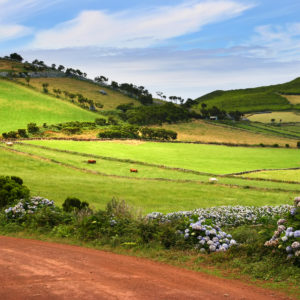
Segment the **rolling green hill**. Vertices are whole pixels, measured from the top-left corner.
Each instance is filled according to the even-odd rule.
[[[285,96],[285,94],[300,94],[300,77],[287,83],[275,85],[244,89],[230,90],[226,91],[218,90],[200,97],[196,99],[197,103],[194,107],[197,108],[201,108],[201,104],[204,103],[208,105],[208,107],[216,106],[227,111],[236,110],[243,112],[265,111],[269,110],[274,111],[278,111],[292,109],[300,109],[299,104],[292,104]]]
[[[26,87],[6,80],[0,80],[0,133],[21,128],[25,128],[28,123],[33,122],[42,125],[43,123],[54,124],[59,122],[76,121],[93,121],[97,118],[97,114],[84,110],[72,104],[54,97],[48,96]]]

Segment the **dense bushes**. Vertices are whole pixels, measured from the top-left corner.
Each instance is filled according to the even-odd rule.
[[[38,132],[39,132],[39,127],[35,124],[37,123],[31,123],[27,124],[27,129],[29,133],[34,134]]]
[[[120,116],[123,118],[123,119],[131,124],[144,125],[149,125],[167,123],[175,123],[179,121],[186,121],[190,119],[191,115],[188,110],[182,107],[173,104],[168,102],[160,106],[143,106],[128,110]]]
[[[151,128],[145,127],[141,128],[137,126],[131,125],[126,125],[124,126],[115,126],[109,129],[100,132],[98,135],[99,138],[106,138],[113,139],[124,138],[135,139],[142,138],[140,139],[159,140],[175,140],[177,137],[177,133],[173,131],[160,128]]]
[[[9,177],[0,176],[0,208],[4,207],[11,204],[12,203],[16,200],[29,197],[29,189],[25,186],[23,186],[23,182],[21,178],[15,176]]]
[[[70,212],[74,210],[81,210],[89,207],[89,204],[86,202],[81,202],[78,198],[72,197],[68,197],[64,202],[62,206],[63,206],[63,210],[66,212]]]

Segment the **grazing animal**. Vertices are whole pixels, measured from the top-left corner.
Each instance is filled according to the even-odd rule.
[[[216,178],[209,178],[209,182],[213,184],[218,182],[218,179]]]
[[[11,142],[6,142],[6,145],[11,147],[12,145],[13,147],[13,143]]]
[[[130,171],[130,172],[137,173],[138,173],[138,170],[136,169],[131,168]]]
[[[91,164],[96,164],[96,160],[88,160],[88,163]]]

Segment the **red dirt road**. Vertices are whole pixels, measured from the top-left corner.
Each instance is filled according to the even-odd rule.
[[[272,299],[289,299],[274,292],[247,285],[238,281],[218,278],[204,274],[190,271],[138,258],[119,255],[101,251],[73,246],[30,240],[5,237],[0,237],[0,300],[45,299],[149,299],[243,299],[255,300]]]

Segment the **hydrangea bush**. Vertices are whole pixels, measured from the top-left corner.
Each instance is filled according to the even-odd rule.
[[[203,219],[205,218],[199,217],[198,219],[194,216],[190,221],[187,227],[183,230],[177,232],[185,237],[183,238],[196,246],[194,247],[200,250],[200,252],[205,253],[218,252],[227,250],[232,246],[237,244],[230,234],[228,234],[222,230],[219,226],[215,225],[209,220]]]
[[[163,214],[158,212],[154,212],[147,215],[146,218],[154,220],[158,220],[161,222],[169,222],[167,221],[178,219],[195,216],[199,217],[199,219],[211,219],[216,226],[237,226],[247,224],[256,224],[268,222],[271,218],[272,219],[286,214],[294,207],[290,205],[281,205],[279,206],[265,206],[261,207],[247,206],[225,206],[206,208],[198,209],[190,211],[181,211],[167,214]]]
[[[27,214],[32,214],[38,210],[45,207],[54,207],[54,202],[42,197],[37,196],[29,199],[28,200],[22,199],[14,206],[8,208],[4,211],[8,219],[18,219],[23,217]]]
[[[287,259],[295,259],[300,261],[300,197],[296,197],[294,201],[294,207],[291,208],[286,218],[278,220],[277,225],[277,229],[274,233],[271,239],[266,242],[265,246],[271,247],[275,247],[281,250],[286,252],[287,256]]]

